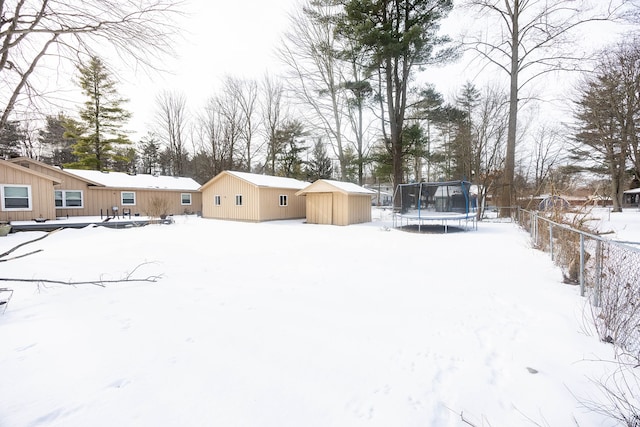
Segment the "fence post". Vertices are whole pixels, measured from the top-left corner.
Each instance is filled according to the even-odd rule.
[[[602,267],[602,241],[597,239],[596,246],[596,280],[595,287],[594,304],[596,307],[600,307],[601,301],[600,302],[601,296],[601,289],[602,273],[601,275]]]
[[[549,224],[549,248],[551,260],[554,261],[553,241],[553,225],[550,221]]]
[[[579,279],[580,291],[580,296],[584,297],[585,294],[584,277],[584,234],[580,232],[580,255],[579,253],[580,259]]]

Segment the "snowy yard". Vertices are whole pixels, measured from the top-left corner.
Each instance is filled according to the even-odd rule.
[[[0,426],[371,426],[465,426],[463,418],[477,426],[612,426],[616,423],[586,409],[580,402],[603,398],[593,382],[605,373],[614,350],[589,333],[588,306],[577,287],[561,284],[562,276],[547,255],[530,248],[529,236],[511,223],[480,223],[477,231],[444,234],[416,234],[384,229],[385,221],[346,227],[308,225],[299,220],[252,224],[176,216],[176,223],[128,229],[87,228],[63,230],[16,252],[43,249],[40,253],[1,264],[0,276],[70,280],[117,279],[144,263],[133,275],[163,274],[157,283],[126,283],[101,286],[38,286],[32,283],[2,283],[16,291],[4,315],[0,315]],[[44,233],[23,231],[0,239],[0,252]]]

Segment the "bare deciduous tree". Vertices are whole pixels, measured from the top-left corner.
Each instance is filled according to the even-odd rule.
[[[223,98],[219,98],[218,101],[228,105],[219,105],[221,111],[227,112],[227,120],[230,125],[232,121],[239,134],[239,138],[244,147],[237,149],[243,158],[244,167],[248,172],[252,172],[253,160],[260,146],[256,144],[254,138],[258,130],[259,122],[257,117],[258,99],[258,87],[257,82],[250,80],[243,80],[231,77],[227,77],[224,81],[223,88]]]
[[[101,47],[110,46],[121,57],[136,65],[152,66],[159,55],[171,53],[171,39],[177,32],[171,21],[172,17],[180,14],[180,1],[166,0],[119,1],[113,0],[87,0],[80,2],[73,0],[9,0],[0,2],[0,129],[7,121],[16,108],[23,110],[45,97],[35,78],[49,56],[56,58],[49,64],[55,67],[57,61],[76,61],[83,54],[94,55]]]
[[[335,35],[337,9],[334,0],[313,0],[307,2],[300,12],[290,16],[291,30],[284,35],[284,42],[278,50],[278,55],[282,62],[288,66],[289,74],[293,79],[290,90],[307,106],[311,108],[313,115],[311,121],[328,139],[338,160],[342,178],[347,176],[347,159],[345,155],[344,130],[344,123],[348,111],[344,88],[343,68],[346,64],[338,58],[342,48]]]
[[[187,113],[186,108],[186,98],[184,94],[174,92],[164,91],[156,97],[157,105],[156,122],[160,130],[157,135],[161,142],[164,143],[170,154],[171,160],[171,173],[176,176],[181,176],[185,173],[185,169],[187,161],[186,142]]]
[[[282,82],[267,75],[263,80],[262,85],[263,92],[262,105],[262,113],[264,125],[265,139],[267,147],[266,154],[266,160],[264,169],[271,174],[275,174],[277,158],[281,148],[278,144],[278,131],[288,120],[288,113],[283,104],[282,99],[284,91]]]
[[[488,27],[492,33],[469,38],[465,44],[482,58],[506,73],[509,79],[509,119],[501,200],[502,206],[511,206],[515,201],[514,183],[518,118],[518,108],[521,90],[529,83],[541,76],[558,71],[577,69],[579,62],[585,58],[586,54],[579,51],[571,37],[575,35],[577,29],[585,23],[612,19],[620,10],[620,2],[607,1],[608,8],[603,6],[597,11],[593,9],[587,9],[584,3],[571,0],[548,1],[544,0],[467,0],[467,5],[478,10],[481,16],[493,18],[493,24]]]

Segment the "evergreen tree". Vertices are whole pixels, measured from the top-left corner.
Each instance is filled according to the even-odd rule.
[[[74,154],[78,157],[78,161],[65,166],[84,169],[103,170],[113,168],[117,149],[131,143],[126,135],[121,132],[122,125],[130,118],[130,113],[121,106],[126,100],[120,97],[117,92],[115,83],[105,65],[98,57],[92,57],[88,64],[82,64],[78,69],[80,73],[80,78],[79,82],[84,94],[88,97],[84,108],[80,112],[80,119],[85,128],[66,128],[68,136],[75,139]]]
[[[45,127],[38,132],[38,141],[45,151],[42,160],[52,165],[61,165],[71,163],[77,161],[77,157],[73,153],[73,145],[76,141],[64,135],[66,132],[65,127],[70,128],[79,128],[79,123],[72,124],[73,119],[66,117],[62,112],[55,116],[47,116]]]
[[[474,173],[479,170],[479,166],[476,161],[479,157],[477,147],[477,139],[474,134],[473,114],[480,101],[481,94],[472,83],[468,82],[463,86],[460,94],[456,99],[457,108],[462,112],[459,118],[458,132],[453,142],[453,149],[456,161],[453,178],[472,180]]]
[[[160,143],[153,134],[150,133],[141,139],[140,144],[140,150],[141,172],[145,174],[153,174],[159,172],[160,152],[161,148]]]
[[[3,128],[0,129],[0,158],[6,159],[20,156],[20,147],[26,136],[24,130],[22,130],[18,121],[8,121]]]
[[[276,174],[279,176],[289,177],[299,179],[304,179],[304,174],[302,168],[304,162],[301,157],[301,153],[306,150],[302,138],[306,135],[302,123],[296,120],[287,122],[279,129],[275,132],[276,146],[281,147],[277,156],[277,169]]]
[[[408,104],[409,85],[415,73],[423,66],[444,61],[452,55],[451,49],[438,50],[436,48],[448,44],[449,38],[438,36],[440,21],[445,18],[452,8],[452,0],[340,0],[344,7],[344,13],[339,22],[338,29],[339,34],[353,44],[353,51],[361,55],[372,71],[371,76],[380,79],[373,86],[382,89],[377,95],[380,105],[380,109],[383,128],[383,139],[391,156],[393,167],[393,183],[398,186],[403,180],[403,172],[405,148],[402,137],[405,126],[405,117]]]
[[[311,154],[311,159],[306,162],[306,178],[309,182],[313,182],[319,179],[329,179],[332,177],[333,169],[331,160],[327,154],[326,147],[321,138],[318,138],[315,142]]]

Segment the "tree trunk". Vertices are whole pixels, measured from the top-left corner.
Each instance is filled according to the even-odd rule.
[[[509,115],[507,141],[501,197],[500,203],[502,207],[500,210],[500,216],[505,217],[510,216],[510,208],[515,202],[514,182],[515,168],[515,154],[517,130],[518,93],[519,39],[518,17],[519,9],[518,0],[516,0],[514,6],[512,13],[511,56],[510,83]]]

